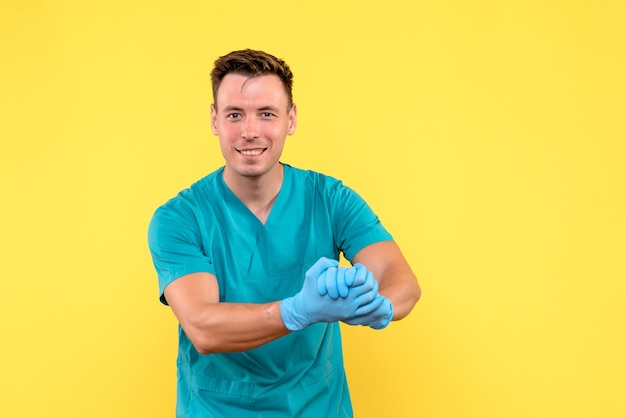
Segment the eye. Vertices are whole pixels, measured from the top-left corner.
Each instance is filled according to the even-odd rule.
[[[274,114],[270,112],[262,112],[261,115],[263,118],[270,118],[274,116]]]
[[[241,114],[234,112],[233,113],[227,114],[227,118],[232,120],[241,118]]]

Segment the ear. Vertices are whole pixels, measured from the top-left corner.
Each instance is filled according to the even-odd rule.
[[[211,125],[212,133],[215,135],[219,135],[219,132],[217,126],[217,112],[216,108],[214,104],[211,104]]]
[[[289,111],[288,129],[287,132],[288,135],[292,135],[295,133],[297,122],[297,111],[296,104],[294,103]]]

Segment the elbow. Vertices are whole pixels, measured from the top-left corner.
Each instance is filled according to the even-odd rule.
[[[209,347],[195,344],[193,344],[199,354],[204,355],[213,354],[214,352]]]
[[[409,313],[417,303],[421,297],[422,292],[421,288],[417,282],[415,280],[414,284],[411,289],[410,294],[410,308]]]
[[[393,320],[400,320],[408,316],[421,297],[422,292],[421,288],[417,282],[414,282],[410,287],[406,288],[402,298],[398,303],[394,305],[394,311]]]
[[[421,288],[417,282],[415,282],[415,285],[413,289],[412,296],[412,306],[416,306],[415,305],[419,300],[421,298],[422,292]]]
[[[199,354],[204,355],[213,354],[219,352],[216,347],[215,343],[212,339],[202,335],[198,334],[187,334],[188,338],[195,349]]]
[[[198,353],[203,355],[212,354],[218,352],[217,342],[212,333],[207,326],[208,321],[203,317],[196,317],[192,318],[189,318],[181,324],[184,332],[187,338]]]

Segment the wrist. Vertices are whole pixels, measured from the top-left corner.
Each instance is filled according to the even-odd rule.
[[[296,331],[301,330],[307,327],[310,323],[300,313],[298,309],[295,297],[288,297],[290,298],[283,299],[280,303],[280,313],[282,321],[286,328],[290,331]]]
[[[383,318],[370,325],[370,327],[376,330],[380,330],[386,328],[392,320],[393,316],[393,305],[389,299],[383,296],[379,296],[385,300],[381,306],[384,312],[388,314]]]

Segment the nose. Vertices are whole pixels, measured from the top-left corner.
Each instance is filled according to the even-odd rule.
[[[242,125],[241,135],[243,139],[254,139],[259,137],[260,133],[260,123],[256,118],[252,117],[253,118],[245,118],[244,122]]]

